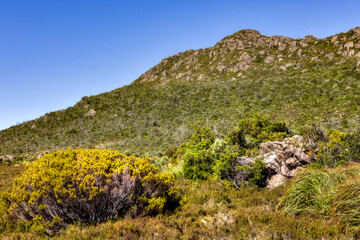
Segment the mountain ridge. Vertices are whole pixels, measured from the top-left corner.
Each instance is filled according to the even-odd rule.
[[[160,63],[147,71],[132,83],[112,91],[88,97],[84,97],[72,107],[47,114],[37,119],[0,131],[0,154],[22,154],[56,150],[69,147],[110,148],[139,153],[162,151],[172,145],[178,145],[186,140],[196,125],[209,125],[220,138],[241,118],[258,114],[287,121],[294,131],[299,127],[315,123],[335,128],[342,128],[350,130],[359,123],[360,93],[355,90],[360,88],[360,27],[322,39],[318,39],[310,35],[300,39],[277,36],[267,37],[254,30],[242,30],[224,38],[212,47],[198,50],[188,50],[163,59]]]
[[[207,69],[211,71],[215,70],[229,72],[240,72],[249,69],[255,61],[267,63],[286,61],[290,57],[279,54],[273,57],[271,49],[277,48],[279,52],[288,50],[292,53],[291,56],[296,56],[298,61],[308,56],[303,52],[311,43],[320,44],[327,44],[334,48],[338,47],[336,54],[345,57],[358,57],[360,60],[360,27],[356,27],[344,33],[341,33],[321,39],[319,39],[311,35],[307,35],[302,39],[294,39],[282,36],[272,36],[270,37],[262,35],[256,30],[249,29],[241,30],[233,34],[222,39],[212,47],[195,50],[188,50],[163,59],[160,63],[141,75],[138,80],[132,83],[145,82],[151,82],[161,79],[166,82],[171,78],[190,80],[195,79],[202,80],[207,77],[202,73],[196,78],[192,77],[192,72],[187,71],[178,74],[174,76],[171,71],[177,71],[184,60],[187,60],[187,69],[191,68],[193,72],[199,73],[202,68],[203,63],[199,64],[197,60],[203,55],[207,54],[210,59],[215,57],[215,63]],[[220,58],[224,58],[225,54],[227,54],[226,50],[231,52],[238,51],[242,52],[240,58],[225,62],[216,63],[216,56],[220,53]],[[332,60],[336,56],[332,48],[325,56],[328,60]],[[262,48],[256,53],[250,54],[246,51],[253,47]],[[324,55],[325,54],[315,47],[312,48],[314,54]],[[281,65],[281,70],[286,70],[292,63]],[[174,57],[176,63],[171,66],[166,66]],[[313,55],[311,61],[319,61],[318,57]],[[166,68],[162,73],[156,70]],[[263,58],[256,59],[259,55]]]

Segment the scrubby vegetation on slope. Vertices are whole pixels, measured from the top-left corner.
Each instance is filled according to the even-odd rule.
[[[119,237],[126,239],[142,238],[149,239],[153,238],[216,239],[226,238],[234,239],[255,237],[263,239],[322,238],[332,239],[358,237],[360,233],[358,226],[359,215],[357,211],[359,203],[358,179],[360,168],[358,162],[347,165],[349,161],[359,161],[359,154],[348,150],[357,148],[360,141],[359,131],[349,134],[333,130],[324,133],[319,128],[305,129],[308,138],[314,139],[318,161],[298,174],[295,180],[272,191],[262,187],[266,176],[261,161],[257,162],[253,168],[238,168],[233,165],[237,156],[245,154],[250,155],[258,155],[257,150],[262,142],[270,140],[280,140],[289,135],[286,124],[257,116],[249,119],[243,119],[222,139],[216,138],[209,127],[198,127],[187,142],[181,145],[168,148],[161,157],[139,158],[123,155],[116,151],[100,150],[69,150],[46,155],[29,166],[28,170],[15,181],[11,192],[4,192],[1,199],[2,217],[1,234],[5,236],[30,238],[34,239],[49,236],[62,239],[111,239]],[[235,177],[240,172],[246,175],[244,184],[239,183],[241,189],[228,180]],[[126,188],[127,179],[133,179],[140,184],[132,188]],[[130,190],[124,195],[129,201],[119,197],[126,189]],[[120,201],[125,204],[115,210],[115,204]],[[48,230],[58,230],[56,235]],[[26,221],[15,219],[22,216]],[[334,166],[339,166],[333,169],[327,169]],[[66,228],[58,229],[66,224]],[[103,223],[98,222],[114,219]],[[156,169],[162,169],[162,174]],[[54,213],[60,213],[55,217]]]
[[[188,52],[171,57],[149,71],[132,84],[97,96],[85,97],[74,106],[60,111],[50,113],[38,119],[21,124],[0,132],[0,154],[21,154],[64,149],[68,147],[101,148],[105,147],[138,154],[146,152],[157,154],[172,145],[178,145],[184,142],[199,124],[211,127],[217,137],[224,137],[228,130],[236,125],[239,119],[258,113],[273,118],[285,120],[291,128],[295,129],[310,123],[318,123],[326,127],[348,130],[359,123],[359,109],[360,101],[359,84],[360,79],[358,49],[359,41],[358,30],[354,29],[346,33],[337,35],[332,38],[307,40],[303,43],[299,40],[292,39],[296,44],[296,49],[293,53],[288,42],[286,48],[281,51],[274,41],[278,38],[255,35],[250,37],[247,33],[234,35],[234,40],[227,39],[235,42],[234,48],[222,42],[213,48]],[[249,68],[230,71],[232,65],[243,64],[245,52],[251,55]],[[257,58],[263,58],[262,49],[268,55],[275,56],[275,61],[267,63]],[[151,74],[157,75],[156,80],[148,81]],[[198,79],[201,73],[206,74],[206,78]],[[243,42],[246,46],[237,46],[237,42]],[[218,65],[227,67],[219,71]],[[182,76],[183,71],[189,74]],[[287,65],[286,70],[280,68]],[[173,67],[180,63],[179,68]]]
[[[130,85],[96,96],[84,97],[74,106],[10,128],[0,132],[0,154],[18,155],[18,159],[33,158],[40,152],[53,152],[32,163],[24,173],[15,180],[11,189],[7,178],[0,174],[1,191],[0,206],[0,236],[33,239],[47,237],[74,239],[138,239],[177,239],[242,239],[247,238],[270,239],[319,239],[360,238],[359,194],[360,130],[355,130],[359,127],[360,85],[360,27],[346,32],[322,40],[309,36],[297,40],[278,36],[266,37],[253,30],[244,30],[227,37],[211,48],[187,51],[165,59]],[[279,141],[296,133],[303,135],[308,144],[309,152],[300,149],[301,154],[314,156],[316,162],[302,170],[294,180],[271,191],[263,187],[270,178],[260,157],[256,159],[253,166],[237,166],[237,156],[257,157],[260,144],[266,141]],[[13,165],[0,168],[18,175],[22,167]],[[120,151],[79,149],[54,152],[69,148],[107,148]]]

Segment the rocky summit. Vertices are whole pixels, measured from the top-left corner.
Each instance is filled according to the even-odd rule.
[[[321,40],[309,34],[302,39],[295,39],[279,36],[274,36],[270,37],[262,35],[257,30],[242,30],[232,35],[225,38],[212,47],[204,49],[184,51],[168,58],[163,59],[159,64],[142,75],[136,82],[152,82],[157,81],[165,83],[175,79],[184,81],[212,79],[217,73],[228,73],[238,77],[244,77],[249,69],[257,69],[272,65],[274,66],[273,70],[287,71],[289,68],[301,69],[305,62],[311,62],[330,61],[334,59],[338,59],[337,64],[341,64],[347,57],[356,57],[356,66],[360,66],[360,28],[357,27],[347,32],[322,39]]]

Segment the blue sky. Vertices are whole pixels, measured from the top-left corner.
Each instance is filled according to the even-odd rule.
[[[267,1],[195,0],[169,1],[75,0],[0,0],[0,130],[22,122],[37,118],[48,112],[59,110],[73,105],[83,97],[105,92],[129,84],[164,58],[185,50],[203,48],[212,46],[224,37],[242,29],[255,29],[268,36],[279,35],[296,38],[311,34],[321,38],[343,32],[360,25],[360,1]]]

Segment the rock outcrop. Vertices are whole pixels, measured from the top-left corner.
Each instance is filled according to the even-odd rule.
[[[303,137],[298,135],[293,136],[282,141],[273,141],[262,143],[260,146],[260,153],[262,158],[265,163],[265,167],[269,178],[267,186],[271,189],[280,185],[285,182],[286,178],[290,178],[296,175],[296,174],[302,166],[311,163],[315,161],[315,155],[311,152],[306,152],[305,149],[306,145]]]
[[[257,158],[241,157],[236,158],[236,166],[245,166],[253,167],[255,163],[255,159],[258,158],[262,159],[265,163],[265,168],[268,180],[267,181],[267,188],[272,189],[285,183],[286,179],[290,178],[295,176],[298,171],[305,165],[311,163],[315,161],[315,157],[314,153],[305,151],[307,145],[303,137],[298,135],[292,136],[294,137],[284,139],[283,141],[271,141],[265,142],[260,145],[260,154]]]
[[[89,116],[94,116],[96,113],[96,111],[92,109],[90,109],[84,116],[88,117]]]
[[[279,62],[286,64],[292,63],[295,67],[308,62],[332,60],[334,58],[344,59],[360,57],[360,40],[359,27],[347,31],[347,33],[341,33],[327,38],[319,39],[311,35],[307,35],[302,39],[293,39],[288,37],[278,36],[267,36],[261,35],[258,31],[247,29],[239,31],[219,41],[215,46],[204,49],[190,50],[176,54],[168,58],[163,59],[160,63],[143,74],[138,80],[140,82],[153,82],[166,83],[173,80],[182,81],[188,81],[196,79],[205,80],[205,77],[198,78],[196,77],[205,72],[213,74],[223,74],[230,73],[245,74],[250,69],[254,69],[261,68],[262,64],[272,65],[282,71],[287,71],[287,66],[277,66]]]
[[[6,164],[4,163],[9,164],[15,162],[16,158],[15,156],[7,155],[2,155],[4,156],[0,156],[0,164]]]

